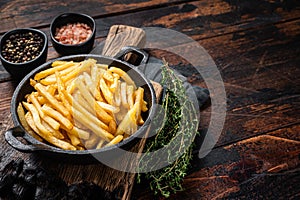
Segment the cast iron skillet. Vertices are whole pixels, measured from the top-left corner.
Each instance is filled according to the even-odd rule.
[[[104,56],[89,54],[74,55],[62,57],[48,62],[42,65],[28,74],[18,85],[13,95],[11,103],[11,109],[12,117],[15,127],[10,129],[5,132],[5,139],[12,147],[22,152],[35,152],[49,158],[72,162],[86,164],[97,161],[96,160],[93,155],[100,156],[105,156],[107,155],[112,156],[115,149],[117,148],[128,149],[140,139],[145,134],[149,127],[151,120],[154,116],[155,112],[154,106],[156,98],[154,89],[150,81],[138,69],[138,67],[146,64],[148,57],[147,53],[138,49],[131,47],[124,47],[121,51],[115,58],[112,58]],[[37,140],[28,133],[21,124],[17,114],[17,107],[19,103],[25,99],[25,95],[31,93],[33,89],[29,82],[30,78],[33,78],[35,74],[50,67],[52,62],[56,60],[75,61],[81,61],[88,58],[92,58],[97,60],[97,63],[101,63],[120,68],[126,71],[130,70],[130,75],[135,82],[137,86],[140,86],[144,88],[144,98],[148,105],[148,112],[143,116],[145,123],[131,136],[116,145],[93,150],[74,151],[70,150],[64,150],[39,141]],[[132,52],[137,55],[140,59],[138,59],[138,63],[134,65],[130,63],[121,60],[123,56],[129,52]],[[20,140],[20,138],[24,139],[26,142]]]

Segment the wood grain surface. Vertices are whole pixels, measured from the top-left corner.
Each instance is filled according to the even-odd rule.
[[[300,2],[296,0],[284,0],[280,1],[264,0],[256,0],[234,1],[230,0],[194,1],[107,1],[87,1],[83,4],[79,1],[5,1],[0,5],[1,15],[0,35],[4,34],[8,30],[18,27],[36,27],[49,34],[49,25],[53,17],[63,12],[82,12],[93,16],[97,23],[96,45],[105,40],[111,25],[121,24],[139,27],[147,27],[152,26],[168,28],[184,33],[192,38],[205,48],[215,62],[222,76],[226,90],[227,102],[226,121],[221,135],[214,149],[203,159],[198,158],[198,152],[209,124],[212,110],[209,103],[201,109],[200,134],[195,140],[194,157],[189,172],[183,183],[185,190],[174,195],[169,199],[296,199],[300,197],[300,163],[299,159],[300,151],[300,65]],[[3,134],[7,129],[13,127],[10,111],[10,101],[16,84],[1,65],[0,70],[0,162],[0,171],[9,161],[22,157],[29,165],[39,165],[40,161],[30,154],[19,153],[13,149],[4,141]],[[195,85],[206,87],[205,82],[200,74],[196,72],[190,64],[176,55],[163,51],[151,50],[151,55],[159,58],[163,57],[167,58],[171,65],[188,77],[189,82]],[[135,184],[131,195],[131,199],[156,199],[145,180],[140,184]],[[48,60],[58,56],[49,42]]]

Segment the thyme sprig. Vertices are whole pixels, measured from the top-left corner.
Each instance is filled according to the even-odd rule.
[[[167,87],[165,96],[162,103],[164,110],[160,110],[159,116],[163,115],[164,119],[163,126],[157,129],[157,134],[152,138],[148,139],[145,148],[145,153],[140,162],[140,168],[152,166],[155,170],[155,164],[158,165],[163,162],[167,162],[167,166],[155,171],[151,170],[145,174],[145,178],[150,182],[150,187],[154,192],[154,194],[161,195],[168,198],[173,193],[183,190],[182,183],[192,158],[192,144],[198,128],[198,120],[193,103],[188,98],[182,81],[169,67],[166,61],[162,67],[162,80],[161,84]],[[149,156],[147,153],[153,152],[167,146],[172,147],[167,150],[167,156]]]

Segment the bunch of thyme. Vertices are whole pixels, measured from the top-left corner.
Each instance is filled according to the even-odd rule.
[[[193,103],[188,99],[183,83],[169,67],[166,61],[162,67],[162,80],[161,84],[167,87],[165,96],[162,102],[163,110],[162,110],[164,118],[162,127],[158,128],[155,137],[148,139],[146,144],[144,153],[141,159],[139,166],[141,170],[150,166],[155,169],[163,163],[167,162],[165,167],[157,170],[148,170],[151,171],[145,174],[145,179],[149,181],[151,190],[153,190],[155,195],[161,195],[168,198],[173,193],[183,190],[182,186],[182,182],[192,158],[192,144],[198,128],[198,120]],[[152,153],[167,146],[169,147],[165,152],[166,156],[155,154]],[[140,174],[138,177],[138,182],[140,179]],[[158,112],[158,116],[162,114]]]

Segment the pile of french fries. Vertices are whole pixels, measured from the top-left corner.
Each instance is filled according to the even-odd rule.
[[[30,84],[34,87],[34,91],[26,96],[26,100],[19,104],[17,110],[19,118],[24,128],[34,137],[40,141],[45,141],[55,146],[65,150],[76,150],[97,149],[116,144],[136,132],[139,126],[143,125],[144,121],[142,117],[142,112],[148,111],[147,103],[144,99],[144,88],[135,86],[135,83],[127,73],[121,69],[116,67],[100,64],[95,60],[91,58],[80,62],[70,61],[53,61],[51,67],[38,73],[30,80]]]

